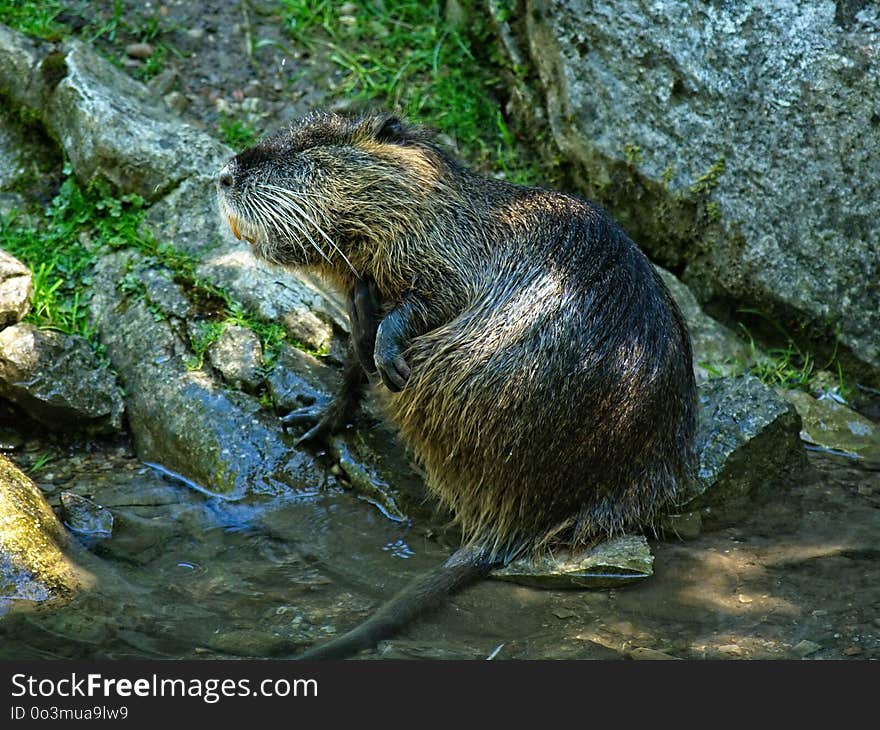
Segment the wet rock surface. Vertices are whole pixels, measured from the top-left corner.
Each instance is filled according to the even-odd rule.
[[[33,293],[33,282],[30,270],[15,258],[0,249],[0,328],[19,322],[29,312]]]
[[[0,454],[0,615],[5,614],[14,601],[42,602],[55,598],[68,598],[92,582],[90,576],[72,561],[66,552],[70,547],[67,535],[38,487],[10,461]]]
[[[640,535],[627,535],[603,542],[589,550],[574,554],[568,551],[559,551],[540,559],[521,559],[493,572],[492,577],[539,588],[556,589],[612,588],[644,580],[653,574],[653,557],[645,537]]]
[[[66,527],[78,537],[89,542],[110,538],[113,532],[114,519],[111,511],[101,505],[86,497],[70,492],[65,491],[60,494],[61,506],[61,516]]]
[[[259,387],[263,379],[261,371],[263,364],[262,346],[259,337],[246,327],[240,326],[228,326],[221,334],[218,340],[209,348],[208,353],[211,364],[232,388],[253,392]]]
[[[103,258],[96,274],[92,307],[100,336],[126,390],[129,425],[140,457],[179,474],[210,493],[233,499],[259,494],[276,496],[287,493],[313,493],[330,478],[307,454],[292,449],[292,439],[285,436],[273,414],[265,412],[255,398],[238,391],[224,389],[209,373],[188,367],[192,355],[172,312],[155,308],[161,306],[157,300],[123,295],[116,289],[127,268],[133,267],[129,273],[149,278],[148,271],[161,272],[161,267],[124,252]],[[182,291],[168,297],[180,303],[187,300]],[[159,276],[166,288],[178,286],[166,276]]]
[[[782,320],[809,326],[815,342],[832,339],[839,324],[841,342],[868,379],[880,380],[880,289],[872,285],[880,269],[880,232],[871,222],[878,214],[880,183],[872,157],[880,142],[873,106],[863,101],[877,95],[878,59],[871,51],[880,41],[880,14],[872,3],[767,3],[706,4],[672,0],[654,3],[527,0],[503,27],[513,60],[536,75],[534,95],[543,101],[547,116],[537,124],[551,129],[555,154],[573,163],[587,194],[605,204],[635,239],[666,265],[681,268],[701,301],[749,303]]]
[[[122,425],[123,401],[112,372],[100,363],[86,340],[80,337],[49,330],[41,330],[30,324],[21,323],[0,331],[0,396],[17,404],[33,418],[49,428],[82,429],[95,433],[118,431]]]

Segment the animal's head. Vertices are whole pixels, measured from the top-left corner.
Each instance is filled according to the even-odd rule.
[[[441,173],[444,157],[425,130],[407,126],[399,118],[386,114],[361,117],[353,119],[330,113],[315,113],[234,156],[217,175],[217,187],[221,212],[236,236],[250,242],[256,255],[281,265],[323,267],[338,271],[360,267],[382,241],[409,234],[422,223],[421,202],[442,188]]]

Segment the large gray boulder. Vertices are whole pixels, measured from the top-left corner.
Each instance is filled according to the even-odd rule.
[[[533,118],[552,135],[551,153],[571,163],[584,192],[606,206],[642,246],[664,264],[683,274],[701,301],[724,307],[734,301],[756,307],[817,347],[832,342],[837,327],[848,367],[875,383],[880,382],[880,232],[880,112],[875,101],[880,95],[880,8],[873,2],[774,2],[704,3],[681,0],[604,2],[599,0],[523,0],[500,22],[501,35],[513,60],[537,73],[535,83],[520,87],[544,103],[547,119]],[[497,20],[499,3],[489,2]]]

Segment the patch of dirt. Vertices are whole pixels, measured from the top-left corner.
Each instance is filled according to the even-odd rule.
[[[137,58],[126,54],[126,46],[142,41],[144,30],[156,26],[159,32],[150,41],[154,53],[165,53],[160,70],[146,82],[156,98],[189,121],[222,139],[219,124],[225,118],[240,120],[264,133],[279,128],[316,108],[345,109],[350,103],[333,93],[341,78],[340,69],[328,59],[330,50],[319,42],[297,41],[284,21],[279,3],[255,0],[190,2],[176,0],[160,3],[123,0],[120,29],[112,39],[102,35],[94,44],[108,57],[122,60],[123,67],[134,77],[142,77],[151,57]],[[95,17],[101,22],[112,23],[112,4],[102,4],[99,10],[89,6],[82,15],[73,10],[62,19],[76,28]]]

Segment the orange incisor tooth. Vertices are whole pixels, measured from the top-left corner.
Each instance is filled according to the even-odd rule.
[[[232,216],[228,216],[228,221],[233,233],[238,240],[241,240],[242,237],[238,229],[236,219]]]

